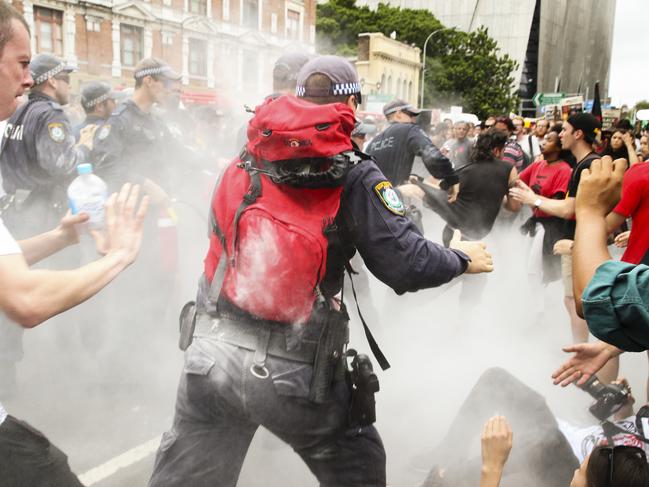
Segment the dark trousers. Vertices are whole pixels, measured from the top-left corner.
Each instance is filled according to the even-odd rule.
[[[172,429],[163,435],[149,486],[157,487],[185,486],[200,487],[216,487],[235,486],[248,448],[258,426],[262,425],[294,449],[324,487],[382,487],[386,485],[385,452],[380,438],[374,426],[352,429],[347,426],[350,396],[346,381],[336,382],[329,400],[323,404],[315,404],[307,400],[313,370],[311,365],[268,356],[265,365],[271,374],[265,380],[251,373],[254,352],[207,337],[196,338],[185,354],[185,364],[178,390],[176,408]]]
[[[513,447],[504,472],[503,485],[507,485],[507,477],[526,478],[526,485],[542,485],[546,487],[565,487],[569,485],[575,470],[579,464],[543,397],[503,369],[493,368],[486,371],[480,378],[461,407],[446,436],[432,456],[432,462],[449,470],[444,485],[458,487],[479,485],[481,460],[479,452],[472,452],[466,447],[479,438],[487,420],[494,415],[504,415],[511,425],[514,433]]]
[[[26,423],[9,415],[0,426],[0,487],[77,487],[82,486],[75,474],[71,471],[67,461],[67,456],[47,439],[43,434]]]

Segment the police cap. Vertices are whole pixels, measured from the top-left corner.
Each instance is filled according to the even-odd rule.
[[[386,117],[398,111],[402,111],[414,116],[420,115],[421,111],[405,101],[400,99],[396,99],[386,104],[383,109],[383,112]]]
[[[39,54],[32,59],[29,65],[30,72],[35,86],[43,83],[49,79],[63,72],[72,72],[76,70],[76,68],[67,64],[64,60],[50,54]]]
[[[295,81],[301,68],[311,59],[310,55],[306,53],[298,51],[290,52],[281,55],[274,64],[273,73],[273,80],[291,81]]]
[[[107,83],[98,81],[91,81],[84,86],[81,91],[81,105],[89,109],[108,99],[115,99],[119,97],[116,92],[112,90],[111,86]]]
[[[181,75],[177,73],[168,65],[159,59],[153,58],[145,58],[139,62],[135,68],[133,77],[137,80],[148,76],[163,77],[173,81],[177,81],[181,79]]]
[[[342,57],[331,55],[323,55],[315,58],[306,63],[300,71],[297,78],[296,95],[299,97],[323,97],[345,95],[357,95],[360,99],[361,87],[355,67],[348,61]],[[320,74],[326,76],[331,82],[331,87],[328,89],[306,87],[308,79],[314,74]]]

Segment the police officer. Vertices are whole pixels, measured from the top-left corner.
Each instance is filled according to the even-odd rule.
[[[186,351],[184,372],[179,386],[173,428],[163,437],[149,486],[164,487],[192,485],[235,486],[250,441],[260,423],[294,448],[323,486],[385,486],[385,454],[381,440],[375,428],[369,425],[351,427],[348,422],[351,403],[350,393],[345,380],[333,382],[328,400],[319,403],[310,399],[309,384],[314,374],[314,335],[317,342],[319,322],[310,318],[306,323],[282,323],[260,319],[227,298],[221,289],[231,289],[232,281],[222,281],[220,286],[212,265],[231,267],[223,253],[236,237],[215,234],[197,296],[198,319],[193,343]],[[390,184],[370,158],[356,151],[359,161],[350,167],[343,180],[340,205],[331,228],[338,232],[327,251],[326,269],[318,288],[325,302],[332,300],[341,290],[346,262],[358,251],[373,274],[400,294],[443,284],[466,272],[483,272],[492,270],[492,259],[481,243],[454,241],[450,250],[422,238],[410,220],[404,217],[403,207]],[[307,101],[321,105],[335,103],[344,104],[347,115],[356,109],[360,100],[360,84],[354,66],[338,56],[322,56],[307,62],[298,75],[297,93]],[[228,168],[215,192],[214,203],[227,223],[239,204],[228,200],[234,186],[248,187],[247,179],[233,165]],[[249,289],[234,287],[250,299],[266,302],[282,297],[259,293],[251,297]],[[258,360],[266,361],[266,377],[254,367]],[[261,272],[264,265],[263,257],[255,258],[254,270]],[[268,258],[283,250],[272,247]],[[219,313],[212,319],[210,314],[216,304]],[[218,264],[213,259],[214,255],[221,255]],[[269,244],[261,241],[260,250]]]
[[[68,103],[70,74],[74,69],[57,57],[47,54],[40,54],[30,62],[30,70],[34,83],[26,103],[19,107],[9,119],[5,128],[0,157],[0,167],[5,193],[2,217],[8,228],[20,239],[52,229],[65,213],[66,205],[65,189],[75,174],[76,165],[86,161],[90,153],[94,128],[85,129],[79,142],[75,142],[69,122],[61,107]],[[15,363],[22,358],[22,329],[3,319],[0,323],[0,393],[11,394],[15,384]]]
[[[70,73],[75,70],[59,58],[49,54],[40,54],[31,61],[30,68],[34,83],[26,103],[17,109],[7,123],[4,134],[0,162],[4,190],[10,198],[18,199],[19,213],[30,212],[29,223],[22,216],[17,219],[9,215],[4,215],[11,230],[19,236],[41,232],[51,227],[60,217],[60,213],[65,206],[65,189],[75,174],[77,164],[88,161],[95,127],[87,127],[79,141],[75,142],[69,122],[62,108],[69,101]],[[53,211],[52,205],[59,208]],[[25,228],[27,222],[31,228]]]
[[[128,181],[139,182],[154,207],[145,221],[143,247],[145,251],[136,265],[128,271],[123,288],[125,295],[119,298],[124,305],[114,308],[114,321],[126,330],[137,328],[138,332],[151,333],[152,329],[142,325],[142,321],[158,331],[171,301],[176,274],[174,272],[177,261],[176,246],[176,228],[172,219],[170,191],[171,182],[170,170],[173,165],[183,165],[185,161],[183,149],[170,133],[164,120],[152,112],[155,104],[163,104],[171,94],[181,77],[161,60],[153,58],[144,58],[134,67],[135,86],[132,98],[122,102],[96,133],[92,156],[99,176],[103,178],[111,189],[116,188]],[[155,290],[152,296],[142,296],[142,289],[152,289],[153,284]],[[134,312],[135,308],[142,316],[137,316]]]
[[[165,62],[154,58],[147,58],[139,62],[134,68],[135,88],[132,99],[126,101],[119,106],[97,132],[93,154],[98,173],[111,185],[120,185],[127,180],[143,181],[145,190],[151,197],[153,203],[160,203],[168,197],[162,188],[169,184],[166,175],[168,167],[174,160],[175,143],[164,121],[152,113],[153,104],[162,104],[172,94],[172,90],[180,78]]]
[[[105,82],[93,81],[88,83],[82,88],[80,101],[86,115],[85,121],[74,127],[74,136],[78,140],[82,129],[90,125],[102,125],[110,116],[116,108],[116,101],[118,94],[112,90],[111,86]]]
[[[451,201],[456,198],[459,187],[459,178],[455,173],[451,162],[435,147],[430,139],[415,122],[421,111],[404,101],[397,99],[385,105],[383,111],[389,123],[387,127],[371,141],[366,152],[374,157],[378,166],[390,182],[396,186],[407,183],[412,170],[415,156],[420,156],[427,170],[435,177],[440,180],[440,187],[448,192]]]

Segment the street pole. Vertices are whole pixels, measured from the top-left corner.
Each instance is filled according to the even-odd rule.
[[[426,38],[423,49],[423,59],[421,80],[420,95],[420,108],[425,108],[423,107],[424,101],[424,86],[425,82],[426,60],[426,55],[427,45],[430,39],[436,34],[445,30],[445,28],[440,28],[430,33],[428,37]]]

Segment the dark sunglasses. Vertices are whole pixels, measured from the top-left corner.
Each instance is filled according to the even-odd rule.
[[[622,450],[633,450],[633,452],[638,458],[643,460],[646,464],[647,460],[644,450],[636,447],[624,445],[619,445],[612,447],[611,446],[602,447],[599,451],[607,455],[608,463],[608,469],[609,473],[608,478],[608,487],[613,487],[614,471],[614,458],[616,451],[618,452]]]
[[[362,105],[362,94],[360,93],[355,93],[354,95],[356,102],[358,106]]]

